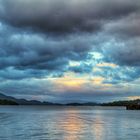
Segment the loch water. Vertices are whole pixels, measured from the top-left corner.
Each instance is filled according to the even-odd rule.
[[[0,140],[140,140],[140,111],[130,110],[126,110],[125,107],[87,107],[89,106],[83,107],[77,107],[68,106],[70,107],[53,106],[0,106]]]

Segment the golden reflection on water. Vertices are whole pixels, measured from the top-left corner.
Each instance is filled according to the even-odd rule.
[[[65,135],[64,134],[64,139],[67,140],[78,140],[82,138],[84,138],[88,136],[92,139],[99,140],[103,139],[103,137],[105,134],[105,125],[102,120],[102,118],[99,114],[98,118],[94,118],[94,115],[93,118],[90,120],[86,120],[87,118],[87,116],[81,116],[81,114],[77,111],[79,110],[73,109],[69,109],[71,110],[67,110],[65,116],[59,124],[59,128],[63,131]]]
[[[76,109],[71,109],[73,110],[67,110],[65,118],[62,119],[64,119],[62,123],[61,121],[59,126],[62,128],[59,128],[65,132],[65,134],[64,139],[67,140],[79,140],[77,139],[81,136],[84,125],[84,122],[81,120],[79,115]]]

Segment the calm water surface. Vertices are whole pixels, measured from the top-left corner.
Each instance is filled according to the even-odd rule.
[[[58,107],[24,106],[0,106],[0,140],[140,140],[140,111],[129,111],[124,108],[113,108],[91,107]]]

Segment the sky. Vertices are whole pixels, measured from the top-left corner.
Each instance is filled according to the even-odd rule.
[[[0,0],[0,92],[10,96],[21,98],[36,100],[65,103],[72,102],[106,102],[118,100],[130,100],[140,98],[140,17],[140,0],[72,0],[68,1],[64,0]]]

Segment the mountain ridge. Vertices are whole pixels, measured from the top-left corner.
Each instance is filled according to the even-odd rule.
[[[44,102],[46,101],[43,102],[35,100],[30,100],[22,99],[18,99],[11,96],[8,96],[4,94],[0,93],[0,100],[4,100],[16,102],[18,105],[53,105],[56,103]]]
[[[8,96],[4,94],[0,93],[0,104],[4,104],[5,103],[7,105],[9,103],[17,105],[56,105],[65,106],[63,105],[70,106],[123,106],[136,105],[140,105],[140,99],[135,100],[131,100],[117,101],[105,103],[100,103],[90,102],[80,103],[76,102],[63,104],[64,103],[55,103],[43,101],[43,102],[37,100],[33,100],[19,99],[15,98],[11,96]]]

